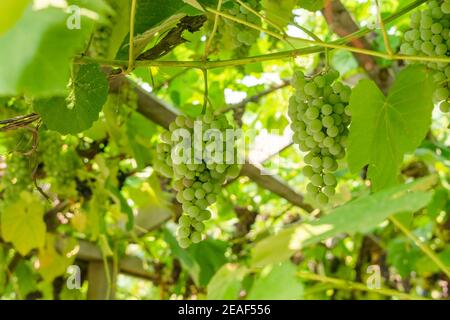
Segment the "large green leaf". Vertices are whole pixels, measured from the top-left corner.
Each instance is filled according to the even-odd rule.
[[[208,239],[192,246],[187,250],[181,248],[174,237],[169,230],[165,229],[164,232],[166,241],[170,247],[173,255],[179,259],[182,265],[189,273],[196,284],[203,287],[207,285],[210,280],[220,267],[225,264],[227,260],[225,256],[225,253],[228,247],[227,243],[222,241]]]
[[[81,65],[74,79],[70,95],[66,98],[60,97],[56,97],[48,99],[42,99],[35,102],[35,109],[41,116],[44,122],[49,129],[57,131],[63,134],[75,134],[83,131],[91,127],[93,123],[97,120],[108,95],[108,82],[105,75],[101,70],[99,66],[95,64]]]
[[[24,256],[29,253],[31,249],[44,246],[46,226],[43,220],[44,210],[43,204],[38,198],[31,194],[24,191],[20,196],[20,201],[15,202],[7,206],[1,216],[1,229],[3,238],[5,241],[12,242],[14,246],[21,255]]]
[[[254,266],[261,266],[282,261],[288,258],[297,250],[342,233],[368,232],[393,214],[406,211],[416,211],[426,206],[432,197],[432,192],[426,192],[434,183],[436,178],[432,177],[423,178],[412,183],[394,187],[356,199],[334,210],[328,214],[316,220],[309,222],[300,223],[283,230],[274,236],[270,236],[257,243],[252,252],[252,261]]]
[[[410,66],[399,73],[386,98],[373,81],[363,80],[354,88],[350,101],[350,108],[352,115],[352,122],[349,135],[348,158],[348,164],[352,172],[357,173],[363,166],[368,165],[368,176],[372,181],[374,191],[393,185],[397,182],[397,178],[404,154],[413,151],[418,146],[425,136],[431,123],[431,114],[433,107],[432,99],[433,85],[428,71],[422,66]]]
[[[189,247],[188,251],[194,258],[200,266],[199,281],[200,286],[206,286],[212,277],[216,272],[219,268],[227,262],[225,255],[228,245],[226,242],[217,240],[208,239],[201,242],[193,245]]]
[[[30,6],[24,13],[20,20],[0,38],[0,84],[0,95],[15,95],[26,94],[38,97],[48,97],[54,95],[67,95],[67,85],[70,75],[70,64],[75,54],[82,50],[91,31],[92,21],[81,16],[81,28],[70,30],[66,25],[68,15],[61,9],[52,7],[40,10],[33,10]]]
[[[220,268],[212,278],[207,287],[207,298],[211,300],[232,300],[237,299],[242,286],[242,282],[244,278],[248,271],[245,267],[237,264],[226,264]]]
[[[303,285],[296,276],[296,268],[291,262],[286,262],[278,265],[267,267],[261,272],[255,281],[247,297],[250,300],[262,300],[266,299],[275,300],[280,300],[301,299],[303,295]]]

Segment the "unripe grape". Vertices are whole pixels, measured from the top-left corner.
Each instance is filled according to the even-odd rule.
[[[318,193],[319,192],[319,188],[312,184],[313,183],[308,183],[306,187],[306,189],[308,193],[313,195]]]
[[[179,246],[184,249],[188,248],[191,244],[191,240],[187,238],[179,238],[178,241]]]
[[[191,235],[190,239],[195,245],[195,243],[199,243],[202,239],[202,236],[200,232],[196,231],[194,231]]]
[[[314,186],[318,187],[322,186],[324,182],[322,176],[318,174],[314,174],[311,178],[311,182]]]
[[[323,182],[328,186],[333,186],[337,184],[336,179],[333,174],[330,174],[328,173],[323,176]]]
[[[179,219],[178,224],[179,222],[180,227],[189,227],[191,223],[191,219],[186,215],[182,215]]]
[[[179,227],[177,230],[177,236],[180,238],[187,238],[190,234],[190,229],[187,227]]]
[[[325,186],[322,191],[323,193],[329,197],[331,197],[335,194],[335,190],[334,186]]]
[[[329,200],[327,196],[323,193],[318,193],[316,197],[316,201],[320,204],[324,205],[328,203]]]

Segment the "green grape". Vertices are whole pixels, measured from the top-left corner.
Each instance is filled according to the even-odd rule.
[[[323,183],[328,186],[332,186],[336,185],[336,179],[333,174],[328,173],[323,176]]]
[[[334,186],[325,186],[322,191],[326,196],[331,197],[334,195],[335,195],[335,190]]]
[[[303,167],[303,173],[306,177],[310,178],[310,177],[315,174],[314,173],[312,166],[308,166],[310,165]]]
[[[192,226],[195,230],[199,232],[203,232],[205,230],[205,226],[204,223],[200,222],[196,222],[192,224]]]
[[[317,93],[317,88],[316,84],[312,82],[307,82],[304,87],[304,91],[307,95],[315,97]]]
[[[441,112],[446,113],[450,111],[450,103],[447,101],[442,101],[439,106]]]
[[[311,131],[315,133],[321,131],[322,127],[322,123],[319,119],[315,119],[309,123],[309,128],[310,126]]]
[[[319,192],[319,188],[312,184],[313,183],[308,183],[306,187],[307,192],[310,194],[314,195],[318,193]]]
[[[312,107],[308,108],[305,114],[306,115],[308,119],[312,120],[317,119],[320,113],[319,109],[315,107]]]
[[[177,230],[177,236],[180,238],[186,238],[190,235],[190,231],[189,227],[186,227],[182,226],[184,227],[179,227]]]
[[[319,174],[315,174],[310,178],[311,182],[314,186],[318,187],[322,186],[324,182],[322,176]]]
[[[201,233],[197,231],[194,231],[191,235],[191,236],[190,240],[191,238],[192,243],[199,243],[201,241],[202,237]]]
[[[315,168],[320,167],[322,164],[322,160],[321,158],[317,156],[317,157],[312,158],[311,162],[311,166]]]
[[[324,104],[321,109],[322,114],[326,116],[331,115],[333,111],[333,107],[329,104]]]
[[[318,193],[316,197],[316,200],[318,203],[323,205],[328,203],[329,199],[324,193]]]
[[[178,238],[178,243],[180,247],[184,249],[189,247],[191,244],[191,240],[190,240],[187,238]]]

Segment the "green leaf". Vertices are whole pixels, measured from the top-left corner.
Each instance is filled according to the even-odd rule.
[[[75,254],[68,257],[68,253],[74,249],[77,243],[75,239],[66,239],[61,241],[61,248],[61,253],[56,250],[56,239],[55,235],[47,234],[46,244],[39,252],[38,258],[39,260],[39,271],[45,281],[50,282],[54,280],[57,277],[65,273],[68,266],[72,264],[75,258]]]
[[[205,12],[205,11],[201,4],[196,0],[184,0],[182,1],[201,11]]]
[[[432,192],[425,192],[435,183],[436,177],[430,176],[416,181],[412,183],[394,187],[356,199],[334,210],[328,214],[316,220],[298,224],[283,230],[277,234],[264,239],[256,244],[252,253],[252,262],[256,267],[286,260],[297,250],[342,233],[368,232],[382,222],[391,215],[401,212],[410,211],[414,212],[427,205],[432,197]]]
[[[300,7],[310,11],[316,11],[321,10],[324,6],[324,0],[299,0],[298,3]]]
[[[2,14],[0,21],[0,36],[9,29],[19,20],[26,8],[30,2],[30,0],[17,0],[13,1],[0,1],[0,11]]]
[[[130,115],[126,122],[126,131],[129,145],[131,149],[133,155],[136,160],[139,169],[142,169],[149,165],[151,160],[151,146],[150,142],[152,137],[156,134],[156,128],[154,124],[146,118],[137,112],[133,111]]]
[[[171,250],[173,256],[179,259],[181,264],[188,272],[195,284],[199,285],[200,267],[197,262],[191,254],[187,251],[181,248],[178,244],[176,239],[169,230],[165,228],[163,231],[165,240],[168,244]]]
[[[4,240],[12,243],[19,253],[24,256],[30,252],[34,248],[41,248],[44,244],[46,227],[43,220],[44,208],[40,200],[30,193],[24,191],[20,195],[20,201],[15,202],[7,206],[1,216],[1,225],[2,235]]]
[[[180,19],[186,15],[197,15],[202,13],[202,12],[181,0],[166,0],[163,2],[151,0],[137,0],[135,20],[135,30],[136,48],[135,53],[137,57],[158,31],[161,34],[176,25]],[[129,35],[123,40],[122,46],[117,55],[116,59],[126,59],[128,56],[129,43],[128,39]],[[161,28],[157,27],[161,24]]]
[[[97,64],[89,64],[87,65],[81,65],[75,77],[72,90],[68,98],[58,97],[38,100],[35,104],[35,109],[41,116],[44,122],[49,129],[57,131],[62,134],[75,134],[83,131],[91,127],[93,123],[97,120],[108,95],[108,82],[105,75]]]
[[[200,267],[199,278],[199,282],[200,286],[206,286],[212,277],[216,272],[219,268],[227,262],[225,255],[228,245],[226,242],[217,240],[208,239],[197,244],[191,245],[188,250],[188,251],[193,257],[197,262]]]
[[[297,0],[281,0],[277,1],[269,0],[263,0],[262,5],[266,14],[267,18],[274,22],[280,26],[286,26],[291,19],[293,14],[292,12],[295,7]]]
[[[210,300],[233,300],[238,298],[242,286],[242,282],[244,278],[248,271],[246,268],[237,264],[226,264],[222,266],[212,278],[207,287],[207,298]]]
[[[432,97],[433,87],[429,72],[422,66],[410,66],[399,73],[396,80],[390,90],[387,99],[372,81],[362,79],[353,90],[350,102],[350,108],[352,115],[352,123],[350,127],[348,150],[348,164],[352,172],[357,173],[363,166],[368,165],[368,176],[372,181],[374,191],[379,190],[385,187],[395,185],[398,181],[397,177],[405,153],[414,151],[426,135],[431,122],[431,113],[433,108]]]
[[[7,95],[11,96],[25,94],[37,97],[48,97],[54,95],[67,95],[67,84],[70,77],[70,64],[74,56],[82,50],[91,31],[92,21],[81,16],[81,29],[68,30],[66,23],[68,16],[61,8],[48,8],[40,10],[33,10],[29,7],[18,22],[0,38],[0,84],[0,95]]]
[[[287,262],[278,265],[267,267],[263,270],[255,281],[248,295],[247,299],[252,300],[263,300],[267,299],[274,300],[282,300],[301,299],[303,295],[303,285],[296,276],[296,268],[291,262]]]

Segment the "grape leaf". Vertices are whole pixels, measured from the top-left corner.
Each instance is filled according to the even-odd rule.
[[[14,25],[20,18],[23,13],[30,2],[30,0],[17,0],[13,1],[0,1],[0,12],[5,13],[7,12],[7,14],[2,14],[2,18],[0,20],[0,35],[1,35]]]
[[[350,128],[347,159],[350,170],[356,174],[363,166],[368,165],[368,177],[372,180],[373,190],[379,190],[385,187],[393,185],[397,182],[397,178],[404,154],[413,151],[418,146],[425,136],[431,123],[431,113],[433,108],[432,99],[433,85],[429,74],[423,66],[410,66],[399,73],[386,98],[373,82],[368,80],[361,80],[353,90],[350,102],[350,108],[352,115],[352,122]]]
[[[2,235],[5,241],[12,242],[14,246],[21,255],[24,256],[29,253],[31,249],[44,246],[46,226],[43,220],[44,208],[40,200],[33,195],[25,191],[20,194],[20,201],[15,202],[7,206],[1,216],[1,225]]]
[[[61,241],[62,253],[60,253],[55,249],[56,244],[56,240],[55,235],[47,234],[45,246],[40,250],[38,255],[39,263],[39,271],[45,281],[49,282],[53,281],[56,277],[61,275],[65,273],[68,266],[72,264],[75,258],[75,255],[67,256],[70,251],[74,249],[76,243],[75,239],[66,239]]]
[[[416,181],[412,183],[394,187],[369,195],[364,196],[348,203],[334,210],[328,214],[314,221],[297,224],[283,230],[277,234],[266,238],[257,243],[253,249],[252,256],[253,265],[260,266],[282,261],[287,259],[297,250],[342,233],[368,232],[393,214],[406,211],[416,211],[428,204],[432,197],[432,192],[426,192],[436,181],[436,176],[430,176]]]
[[[291,19],[293,14],[292,12],[296,4],[297,0],[282,0],[278,1],[268,0],[263,0],[262,5],[266,14],[267,18],[274,22],[280,26],[284,26],[288,24]]]
[[[207,287],[207,298],[211,300],[230,300],[237,299],[239,295],[239,292],[242,286],[242,282],[244,277],[248,271],[245,267],[235,264],[228,263],[222,266],[211,279]]]
[[[48,97],[54,95],[67,95],[67,85],[70,75],[70,63],[75,54],[82,49],[91,31],[92,21],[81,16],[81,28],[71,30],[66,26],[67,14],[61,9],[52,7],[34,11],[30,6],[25,11],[21,19],[0,38],[0,60],[4,62],[0,64],[0,95],[15,95],[26,94],[38,97]]]
[[[138,56],[158,31],[162,33],[168,28],[173,28],[184,15],[198,15],[202,12],[181,0],[167,0],[163,3],[152,0],[138,0],[136,5],[135,26],[134,35],[136,39],[136,46],[135,55]],[[118,59],[125,59],[128,57],[129,41],[129,33],[123,40],[121,49],[119,51],[116,57]],[[162,31],[157,28],[158,25],[165,25]]]
[[[316,11],[321,10],[324,6],[324,0],[299,0],[298,3],[300,7],[310,11]]]
[[[105,75],[97,64],[88,64],[86,65],[81,65],[77,73],[73,82],[73,87],[68,98],[58,97],[47,99],[42,99],[35,102],[35,109],[41,116],[44,122],[49,129],[57,131],[62,134],[75,134],[83,131],[91,127],[93,123],[97,120],[108,95],[108,82]]]
[[[296,268],[291,262],[286,262],[281,264],[265,268],[263,270],[255,281],[248,295],[247,299],[252,300],[280,300],[301,299],[303,295],[303,285],[296,276]]]

